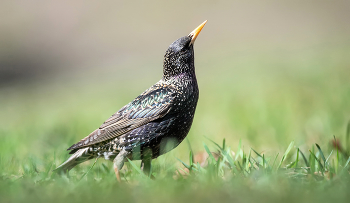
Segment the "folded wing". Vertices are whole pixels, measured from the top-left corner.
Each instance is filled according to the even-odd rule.
[[[175,89],[171,86],[156,84],[144,92],[128,104],[115,113],[98,128],[89,135],[77,143],[71,146],[68,150],[73,150],[72,153],[78,149],[96,144],[102,142],[113,139],[126,133],[132,130],[148,123],[159,118],[163,117],[171,110],[174,98]]]

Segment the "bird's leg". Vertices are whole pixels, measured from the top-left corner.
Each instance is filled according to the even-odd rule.
[[[114,169],[116,176],[118,182],[121,182],[120,174],[119,171],[117,167],[114,167]]]
[[[147,176],[153,179],[155,178],[151,175],[152,171],[151,160],[152,162],[152,150],[150,149],[144,149],[143,151],[143,155],[141,165],[141,169],[144,173]]]
[[[113,161],[114,165],[114,169],[118,182],[121,182],[120,173],[119,173],[122,168],[124,164],[124,161],[128,154],[128,152],[124,150],[122,150],[115,158]]]

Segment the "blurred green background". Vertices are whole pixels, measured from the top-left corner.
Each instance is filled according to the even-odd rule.
[[[103,121],[161,78],[163,56],[166,49],[174,40],[186,35],[206,19],[208,22],[197,39],[195,46],[195,62],[200,91],[200,97],[193,125],[188,137],[194,151],[202,150],[202,142],[208,142],[207,137],[218,142],[225,138],[229,146],[237,146],[239,139],[247,146],[271,155],[284,150],[293,139],[296,146],[304,149],[316,142],[326,146],[334,135],[343,142],[350,111],[350,1],[208,1],[50,1],[6,1],[0,4],[0,150],[2,174],[21,174],[21,162],[35,156],[44,165],[46,160],[57,156],[56,165],[68,156],[65,150],[98,127]],[[188,146],[185,142],[164,157],[175,163],[175,157],[188,157]]]

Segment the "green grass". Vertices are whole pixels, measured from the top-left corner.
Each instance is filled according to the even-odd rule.
[[[344,56],[349,52],[348,47],[332,47],[315,51],[304,50],[292,55],[273,52],[230,57],[233,53],[222,53],[218,56],[200,55],[196,60],[196,64],[200,89],[200,98],[193,125],[186,141],[169,153],[160,157],[152,162],[152,172],[157,180],[151,180],[139,171],[139,160],[126,164],[122,171],[123,183],[117,182],[110,162],[101,159],[91,168],[93,161],[82,164],[72,170],[69,177],[59,177],[51,171],[68,157],[67,148],[91,132],[113,113],[160,78],[160,70],[143,74],[132,74],[126,70],[116,70],[117,79],[114,75],[95,78],[87,74],[85,79],[73,82],[68,79],[60,79],[21,86],[15,86],[0,89],[0,202],[61,202],[65,201],[80,202],[112,201],[163,202],[199,201],[204,202],[222,201],[251,202],[348,202],[350,186],[349,164],[350,144],[349,131],[350,93],[349,70],[350,60]],[[199,153],[208,154],[208,165],[204,168],[192,160]],[[339,150],[330,143],[340,143],[343,149]],[[183,178],[175,174],[185,174]],[[136,81],[133,86],[130,81]],[[215,152],[218,157],[209,152]]]
[[[40,161],[33,158],[30,158],[22,164],[22,172],[16,175],[2,174],[2,179],[0,183],[2,201],[37,202],[55,201],[59,202],[66,201],[103,201],[107,200],[130,201],[174,202],[181,201],[260,201],[264,202],[279,201],[327,202],[333,200],[346,202],[348,197],[348,191],[350,184],[350,158],[335,149],[328,154],[324,153],[319,145],[308,152],[303,152],[291,142],[284,154],[278,154],[273,157],[268,157],[251,148],[244,151],[241,141],[234,156],[232,150],[223,139],[223,145],[210,141],[213,145],[212,150],[217,151],[219,156],[215,158],[212,154],[209,147],[204,143],[204,147],[209,156],[207,160],[209,165],[203,167],[198,163],[193,162],[193,152],[189,150],[189,160],[179,160],[184,166],[180,168],[163,160],[153,160],[152,174],[157,178],[152,180],[141,172],[138,166],[132,162],[126,164],[128,168],[123,170],[123,183],[116,182],[114,173],[111,169],[111,164],[101,163],[93,167],[86,166],[74,171],[69,177],[65,176],[61,177],[51,171],[55,166],[55,161],[48,157],[40,168]],[[185,168],[190,169],[180,175],[174,172]]]

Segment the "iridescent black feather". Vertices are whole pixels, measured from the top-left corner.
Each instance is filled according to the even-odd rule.
[[[193,44],[191,36],[185,36],[172,43],[167,50],[164,57],[163,76],[161,80],[137,97],[131,102],[114,114],[99,127],[88,136],[70,147],[72,156],[56,169],[64,172],[72,168],[83,161],[97,157],[103,157],[106,159],[117,161],[116,156],[124,155],[121,158],[123,162],[126,157],[130,159],[142,159],[146,150],[150,151],[152,159],[174,148],[185,138],[189,131],[192,123],[199,95],[199,91],[195,73]],[[172,146],[166,146],[171,140]]]

